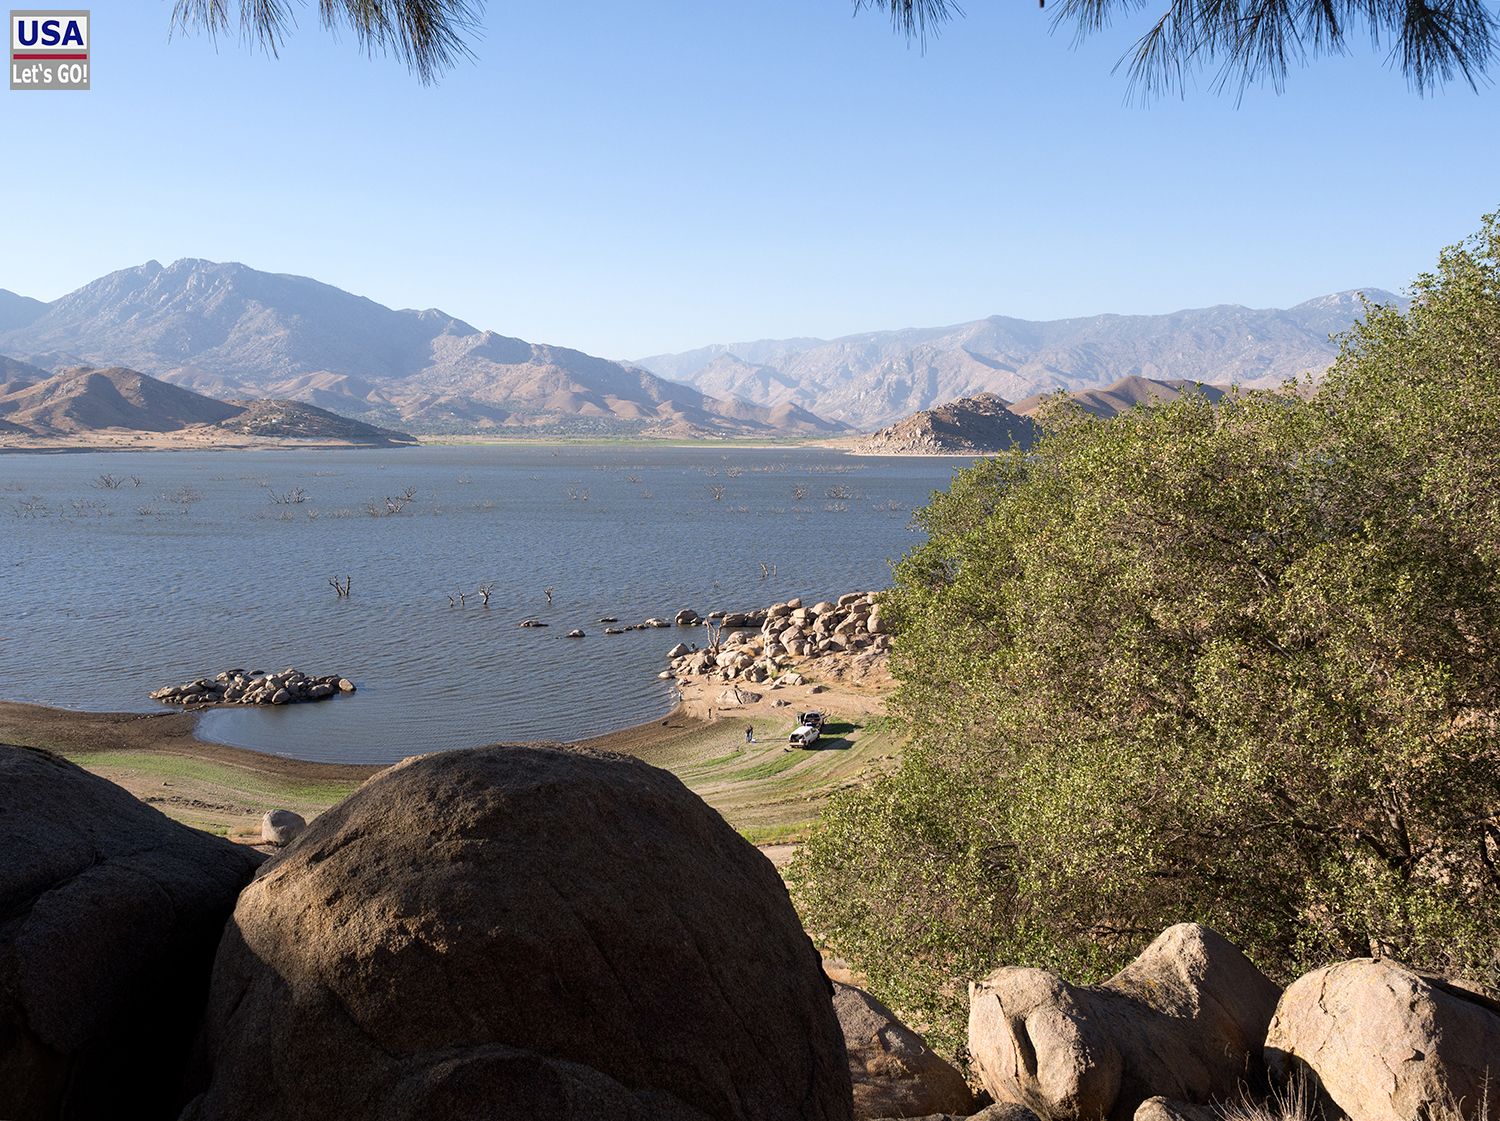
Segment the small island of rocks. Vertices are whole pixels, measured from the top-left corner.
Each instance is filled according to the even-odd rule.
[[[222,672],[212,679],[204,678],[178,685],[166,686],[151,693],[151,699],[169,704],[195,707],[222,704],[257,705],[281,705],[323,700],[344,693],[353,693],[357,689],[352,681],[339,675],[309,676],[292,667],[279,672],[268,674],[260,670],[233,669]]]

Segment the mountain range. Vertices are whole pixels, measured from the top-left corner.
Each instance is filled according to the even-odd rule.
[[[0,291],[0,351],[52,370],[74,365],[125,366],[217,398],[273,397],[300,400],[363,420],[429,432],[504,429],[696,435],[823,435],[843,430],[788,401],[767,406],[718,398],[635,367],[562,347],[539,344],[484,331],[437,310],[395,310],[308,278],[262,272],[237,264],[183,259],[166,267],[154,261],[107,275],[48,304]]]
[[[164,266],[155,261],[109,274],[49,303],[0,290],[0,352],[50,373],[75,366],[126,367],[218,399],[293,399],[370,423],[419,432],[548,432],[701,436],[829,436],[852,430],[868,432],[951,401],[989,393],[1013,402],[1060,389],[1090,391],[1125,378],[1265,385],[1323,369],[1337,352],[1330,335],[1347,329],[1363,311],[1359,291],[1335,293],[1282,310],[1224,305],[1160,315],[1109,315],[1041,322],[996,316],[952,326],[873,332],[828,340],[808,337],[723,344],[633,361],[617,361],[482,330],[439,310],[396,310],[309,278],[258,271],[241,264],[188,259]],[[1365,289],[1373,302],[1400,302],[1389,291]]]
[[[371,446],[393,446],[414,442],[410,435],[368,425],[301,402],[270,400],[222,401],[125,368],[73,367],[52,376],[9,359],[0,363],[6,380],[0,382],[0,435],[13,447],[15,438],[46,441],[93,436],[99,434],[178,434],[191,432],[207,443],[233,436],[330,441]]]
[[[872,332],[833,339],[802,338],[723,344],[639,359],[637,364],[665,377],[690,383],[706,393],[740,398],[766,407],[793,403],[865,432],[948,402],[990,393],[1014,402],[1055,391],[1094,389],[1125,378],[1266,386],[1324,370],[1338,352],[1330,336],[1347,330],[1362,315],[1364,302],[1405,304],[1401,298],[1379,288],[1329,294],[1282,310],[1223,305],[1159,315],[1107,315],[1037,322],[1000,316],[944,327]]]

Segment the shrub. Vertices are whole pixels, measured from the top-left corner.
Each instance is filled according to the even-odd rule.
[[[811,928],[867,973],[877,994],[921,1022],[951,1055],[961,1046],[967,982],[1001,963],[1046,966],[1086,981],[1113,972],[1167,924],[1191,919],[1217,927],[1282,980],[1315,965],[1380,949],[1426,968],[1500,977],[1500,219],[1489,217],[1480,235],[1443,253],[1437,272],[1417,279],[1410,310],[1370,307],[1320,385],[1230,394],[1215,406],[1198,394],[1102,422],[1056,401],[1031,452],[998,456],[963,473],[918,516],[929,539],[900,562],[884,609],[896,632],[894,713],[908,728],[912,745],[897,771],[837,801],[791,870],[794,892]]]

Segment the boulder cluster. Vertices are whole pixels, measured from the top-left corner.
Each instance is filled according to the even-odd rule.
[[[90,1121],[127,1112],[146,1121],[420,1121],[467,1118],[525,1118],[529,1121],[852,1121],[850,1069],[828,979],[772,864],[674,776],[632,758],[580,750],[504,745],[415,757],[382,772],[309,824],[272,814],[264,825],[285,843],[270,857],[181,826],[107,781],[45,752],[0,745],[0,1116],[15,1121]]]
[[[279,672],[267,674],[263,671],[234,669],[222,672],[212,679],[205,678],[156,690],[150,694],[151,699],[174,705],[197,706],[218,704],[279,705],[323,700],[342,693],[353,693],[357,689],[352,681],[339,675],[309,676],[292,667]]]
[[[1218,1121],[1224,1116],[1399,1121],[1441,1117],[1447,1121],[1487,1121],[1500,1068],[1500,999],[1480,987],[1429,976],[1387,959],[1359,959],[1335,964],[1303,976],[1284,991],[1264,975],[1230,942],[1205,926],[1184,923],[1164,931],[1131,964],[1103,984],[1081,987],[1043,970],[1005,966],[971,987],[968,1047],[973,1073],[995,1105],[975,1116],[1020,1121]],[[1286,1112],[1274,1099],[1303,1086],[1311,1113]],[[855,1073],[856,1117],[875,1117],[859,1110],[860,1077]],[[930,1111],[955,1118],[963,1111]]]
[[[974,1085],[869,993],[829,981],[772,864],[675,777],[633,758],[574,749],[503,745],[417,757],[385,770],[312,822],[275,810],[262,823],[272,856],[184,827],[101,778],[45,751],[0,745],[0,1116],[16,1121],[90,1121],[127,1112],[146,1121],[426,1121],[437,1118],[524,1118],[528,1121],[1218,1121],[1226,1116],[1287,1121],[1491,1121],[1500,1059],[1500,998],[1480,987],[1418,972],[1386,958],[1354,959],[1311,972],[1282,991],[1223,936],[1195,923],[1170,927],[1118,974],[1099,985],[1075,985],[1046,970],[1004,966],[971,987],[967,1048]],[[1301,1084],[1312,1094],[1311,1111],[1284,1110],[1271,1098],[1277,1088]]]
[[[764,683],[775,685],[799,684],[802,676],[792,667],[798,662],[834,655],[852,655],[872,661],[886,656],[892,641],[874,593],[854,592],[808,606],[799,598],[748,612],[712,612],[702,620],[692,611],[679,612],[676,620],[679,626],[712,625],[722,628],[718,642],[700,650],[680,643],[667,652],[672,667],[667,677],[706,676],[710,681]]]

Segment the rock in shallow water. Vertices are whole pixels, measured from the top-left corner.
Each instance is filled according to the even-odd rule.
[[[383,772],[311,824],[297,843],[242,894],[219,953],[201,1051],[200,1094],[183,1116],[191,1121],[471,1117],[525,1117],[532,1121],[620,1118],[747,1121],[849,1121],[850,1076],[827,980],[772,865],[673,776],[632,759],[571,750],[498,746],[419,757]]]

